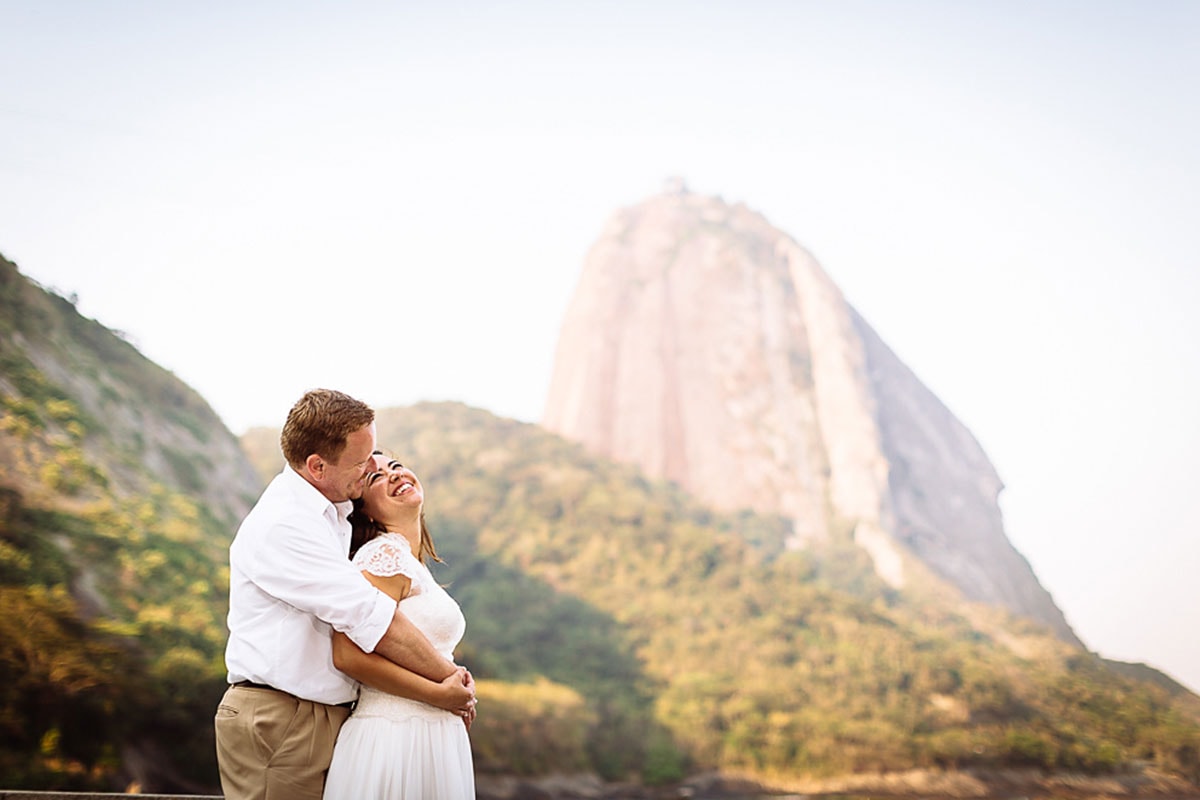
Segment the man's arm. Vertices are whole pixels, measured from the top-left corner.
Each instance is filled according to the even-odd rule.
[[[458,667],[439,653],[419,629],[397,608],[389,628],[375,647],[373,652],[402,667],[434,682],[439,683],[458,671]]]
[[[419,701],[462,715],[472,712],[474,701],[474,684],[465,668],[456,667],[452,674],[440,682],[434,682],[396,664],[379,655],[366,653],[342,633],[333,632],[333,659],[335,667],[361,683],[381,691]]]
[[[409,640],[395,639],[386,645],[387,633],[372,653],[367,653],[346,635],[335,631],[332,642],[334,666],[359,682],[378,690],[427,703],[461,716],[469,731],[475,716],[474,680],[467,670],[448,661],[451,670],[439,683],[385,657],[380,652],[380,646],[387,648],[394,646],[401,650],[396,658],[416,662],[423,658],[429,660],[431,652],[434,659],[445,662],[445,658],[436,652],[426,638],[400,611],[397,604],[392,627],[409,631]],[[362,574],[373,586],[395,601],[409,595],[411,580],[405,575],[380,576],[364,570]]]
[[[411,580],[406,574],[378,575],[364,569],[361,574],[371,585],[397,602],[396,610],[388,629],[372,651],[418,677],[431,680],[435,684],[444,681],[460,669],[436,651],[426,637],[399,609],[398,602],[408,596],[411,590]],[[335,635],[335,659],[339,646],[344,649],[348,646],[361,651],[351,640],[340,643]],[[372,673],[389,672],[383,665],[375,664]],[[380,689],[368,680],[357,677],[346,670],[342,670],[358,680]],[[352,653],[348,656],[357,664],[367,664],[372,662],[363,662]],[[384,689],[394,694],[403,693]]]

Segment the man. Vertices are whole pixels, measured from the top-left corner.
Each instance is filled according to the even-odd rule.
[[[225,655],[230,685],[218,708],[215,721],[217,755],[225,800],[319,800],[337,734],[357,694],[357,683],[333,667],[332,630],[342,631],[362,649],[458,691],[465,711],[473,708],[473,685],[463,671],[438,653],[398,609],[395,601],[372,586],[348,560],[352,500],[361,496],[366,475],[375,468],[375,414],[368,406],[338,391],[314,390],[305,394],[289,412],[280,440],[287,466],[269,485],[241,525],[230,548],[230,635]]]

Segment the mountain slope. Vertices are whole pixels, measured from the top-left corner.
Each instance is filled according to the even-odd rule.
[[[615,214],[590,250],[561,331],[543,422],[547,428],[584,444],[590,451],[637,465],[650,476],[671,479],[718,510],[748,509],[784,515],[792,524],[791,548],[821,547],[833,541],[851,541],[870,557],[877,575],[893,589],[921,588],[930,581],[944,582],[969,599],[987,602],[1051,627],[1065,642],[1080,644],[1058,608],[1004,534],[997,498],[1002,484],[976,440],[884,345],[807,252],[754,211],[683,191],[671,191]]]
[[[69,301],[43,290],[0,257],[0,593],[5,636],[0,637],[0,735],[0,784],[36,788],[122,788],[131,783],[183,790],[211,789],[214,766],[210,719],[223,682],[224,613],[227,602],[226,549],[236,521],[248,508],[258,482],[236,439],[197,394],[103,326],[80,316]]]
[[[1144,757],[1185,773],[1198,765],[1191,754],[1200,730],[1187,702],[1151,683],[1128,679],[1042,628],[986,606],[888,591],[865,555],[852,545],[825,558],[785,547],[792,528],[783,517],[715,512],[668,483],[648,481],[633,468],[595,457],[542,429],[453,404],[426,404],[378,413],[379,442],[422,476],[430,525],[448,563],[439,572],[467,613],[468,631],[461,657],[482,678],[525,682],[539,675],[578,691],[601,721],[588,731],[593,767],[605,772],[605,758],[629,768],[675,762],[680,769],[717,768],[770,778],[926,767],[1048,767],[1105,771]],[[490,736],[483,716],[476,736]]]
[[[997,500],[1002,484],[976,439],[888,348],[865,320],[851,309],[851,319],[863,347],[865,368],[873,395],[887,400],[876,403],[875,420],[888,470],[888,488],[893,520],[892,537],[940,576],[954,583],[967,599],[1000,605],[1013,612],[1047,624],[1066,641],[1081,645],[1049,594],[1034,577],[1028,561],[1007,541]]]
[[[471,738],[481,776],[587,772],[659,783],[715,768],[789,785],[823,775],[924,766],[980,769],[1018,766],[1143,775],[1145,764],[1196,780],[1200,736],[1191,695],[1163,683],[1118,675],[1094,657],[988,605],[945,601],[934,583],[927,593],[893,590],[876,574],[872,560],[850,540],[834,536],[821,548],[789,549],[796,529],[783,515],[714,511],[711,504],[541,429],[453,403],[379,411],[379,439],[423,476],[430,525],[446,563],[436,571],[465,608],[469,633],[458,655],[480,678],[481,714]],[[0,483],[0,784],[28,788],[119,789],[136,782],[146,791],[214,792],[212,712],[223,688],[229,511],[203,500],[223,494],[206,482],[185,492],[193,478],[229,481],[223,493],[251,497],[261,485],[211,473],[159,475],[98,420],[135,415],[147,429],[183,427],[179,455],[212,459],[228,432],[157,398],[189,395],[165,373],[75,314],[71,304],[18,279],[19,301],[32,309],[5,330],[0,386],[0,439],[7,470]],[[28,342],[74,367],[99,373],[86,388],[55,379],[25,355]],[[108,346],[128,359],[111,372],[91,359]],[[260,459],[278,459],[275,433],[258,431]],[[241,458],[230,465],[233,474],[254,472]],[[3,301],[10,304],[14,279],[7,274]],[[162,381],[166,394],[144,391]]]
[[[109,490],[119,494],[134,494],[154,484],[192,495],[224,523],[237,523],[253,503],[256,478],[238,443],[207,404],[197,393],[163,368],[144,358],[133,346],[103,326],[78,314],[68,300],[47,292],[20,275],[15,265],[0,257],[0,389],[9,399],[8,411],[42,429],[48,437],[63,437],[77,443],[86,461],[104,461]],[[0,476],[11,484],[25,482],[30,472],[7,459]],[[11,455],[27,450],[10,436],[5,441]],[[73,473],[64,463],[63,472]]]

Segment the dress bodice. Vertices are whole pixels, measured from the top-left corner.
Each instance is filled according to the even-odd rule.
[[[430,641],[434,648],[448,659],[453,660],[453,652],[465,632],[465,618],[457,603],[434,578],[429,569],[412,554],[408,541],[401,534],[385,533],[363,545],[356,554],[353,562],[359,569],[384,578],[402,573],[411,580],[410,594],[399,602],[399,609]],[[396,719],[416,716],[439,717],[451,713],[420,702],[394,696],[362,686],[358,705],[354,712],[356,716],[375,715]]]

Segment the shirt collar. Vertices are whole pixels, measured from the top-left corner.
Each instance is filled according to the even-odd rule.
[[[348,521],[348,517],[353,511],[353,501],[348,500],[342,502],[330,504],[336,511],[338,520],[344,523]]]
[[[343,503],[333,503],[289,465],[285,465],[280,477],[286,484],[298,504],[306,510],[319,514],[324,515],[331,510],[337,511],[344,518],[350,511],[341,512],[341,506],[353,507],[350,500]]]
[[[328,521],[342,538],[348,534],[350,526],[348,519],[353,510],[353,502],[349,500],[333,503],[289,465],[285,465],[282,477],[290,489],[298,505],[304,509],[320,515]]]

